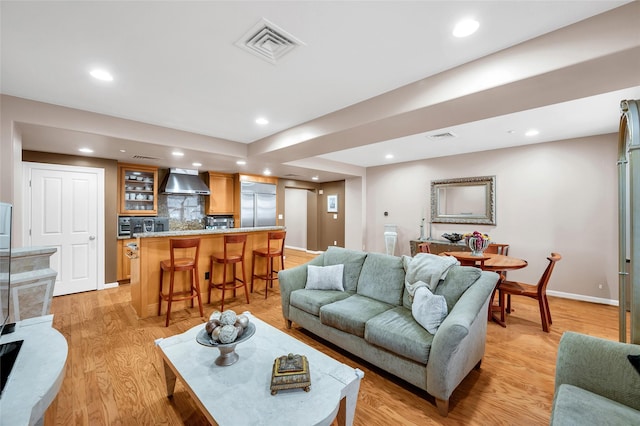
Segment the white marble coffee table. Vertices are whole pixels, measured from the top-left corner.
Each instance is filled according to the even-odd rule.
[[[191,395],[211,423],[221,425],[330,425],[336,417],[341,425],[352,425],[360,383],[364,373],[339,362],[282,332],[246,312],[256,327],[256,332],[250,339],[237,345],[235,351],[240,356],[237,362],[229,366],[219,366],[214,363],[219,354],[218,348],[204,346],[196,342],[196,335],[205,325],[199,325],[182,334],[155,341],[164,360],[164,368],[168,397],[173,394],[176,378],[180,378]],[[308,393],[300,389],[279,391],[276,396],[270,393],[271,372],[274,360],[278,357],[290,353],[305,355],[308,359],[311,376],[311,388]]]

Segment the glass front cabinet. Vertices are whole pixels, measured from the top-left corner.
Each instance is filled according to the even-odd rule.
[[[142,216],[153,216],[157,215],[157,207],[158,171],[157,167],[127,164],[119,164],[118,168],[119,176],[119,215]]]

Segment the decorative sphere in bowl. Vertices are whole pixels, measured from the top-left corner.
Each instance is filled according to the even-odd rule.
[[[446,233],[441,235],[443,236],[443,237],[451,242],[457,242],[463,239],[463,235],[458,233]]]

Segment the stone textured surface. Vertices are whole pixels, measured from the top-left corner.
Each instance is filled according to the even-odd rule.
[[[57,272],[50,268],[50,256],[56,252],[57,248],[43,247],[26,247],[12,250],[10,294],[10,321],[15,322],[30,318],[37,317],[49,314]]]

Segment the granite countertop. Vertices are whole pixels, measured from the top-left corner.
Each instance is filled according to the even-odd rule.
[[[134,234],[133,238],[165,237],[173,237],[197,235],[223,234],[270,231],[277,231],[284,230],[285,226],[268,226],[266,227],[251,227],[239,228],[217,229],[180,230],[172,231],[138,233]],[[129,237],[119,237],[119,239],[125,239]]]

